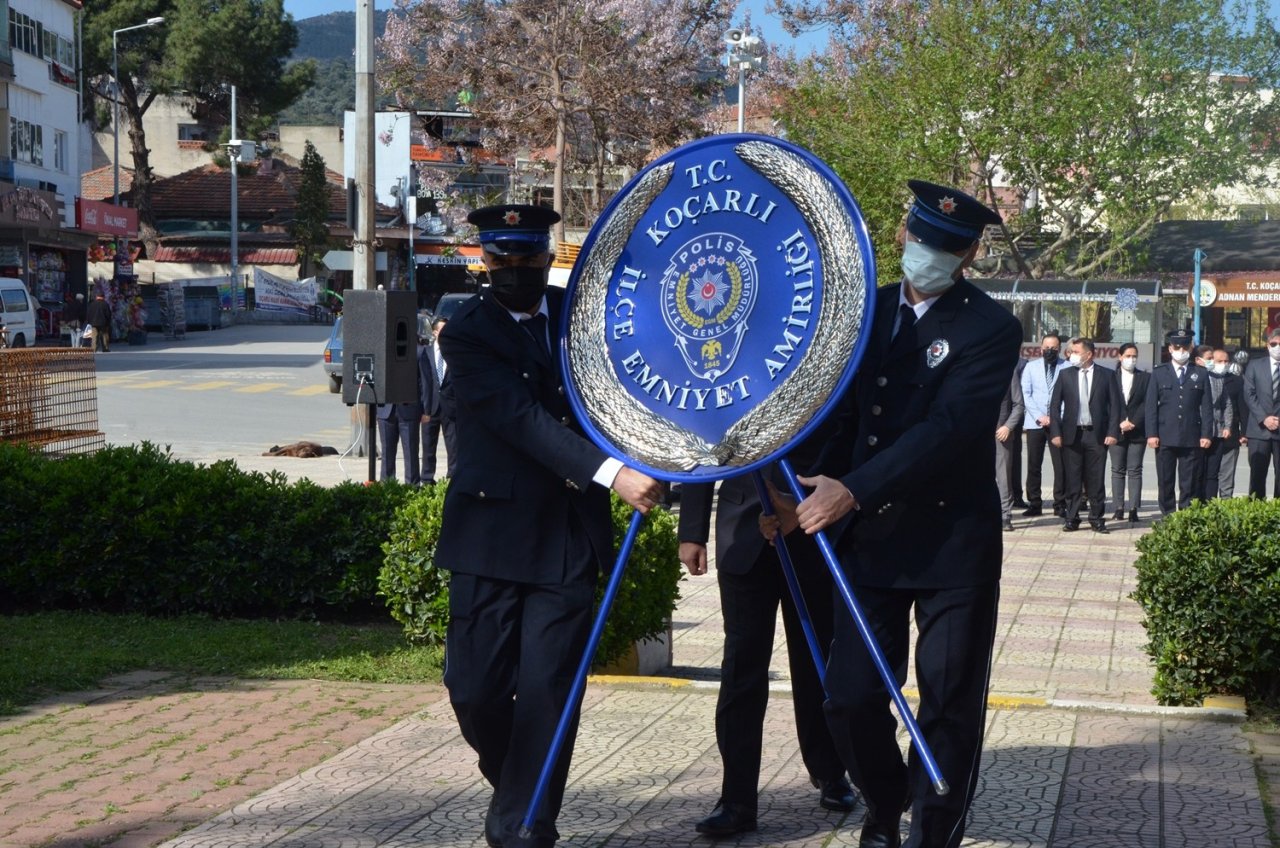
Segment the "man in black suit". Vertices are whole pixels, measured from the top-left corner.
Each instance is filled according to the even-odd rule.
[[[1136,344],[1130,342],[1120,345],[1120,367],[1114,372],[1116,385],[1121,401],[1118,442],[1108,449],[1111,468],[1113,519],[1120,522],[1127,516],[1131,525],[1139,520],[1137,511],[1141,504],[1143,465],[1146,450],[1145,413],[1146,396],[1150,373],[1137,368],[1138,352]]]
[[[1068,504],[1063,531],[1074,531],[1079,528],[1082,488],[1089,500],[1089,523],[1094,532],[1108,533],[1105,523],[1105,468],[1107,449],[1118,442],[1122,402],[1112,371],[1094,364],[1094,342],[1087,338],[1078,338],[1071,341],[1071,366],[1063,370],[1055,384],[1049,406],[1051,441],[1062,449]]]
[[[1190,362],[1192,339],[1190,332],[1184,329],[1169,332],[1166,341],[1172,361],[1156,366],[1151,375],[1146,399],[1145,420],[1148,446],[1155,450],[1160,508],[1163,515],[1188,507],[1192,499],[1201,493],[1205,449],[1210,446],[1213,424],[1213,408],[1207,370]],[[1178,492],[1175,500],[1175,474]]]
[[[967,810],[977,785],[1002,559],[1001,509],[995,478],[992,427],[1017,360],[1022,336],[1018,320],[961,275],[975,256],[985,227],[1001,224],[999,215],[960,190],[911,180],[914,202],[908,214],[903,255],[904,283],[880,288],[868,345],[853,385],[841,402],[840,432],[830,441],[817,475],[800,479],[813,490],[794,510],[779,498],[780,520],[761,524],[767,534],[788,530],[794,520],[809,534],[830,526],[840,560],[899,685],[906,677],[912,616],[919,632],[914,652],[920,695],[918,723],[952,791],[938,796],[915,755],[903,762],[889,696],[847,609],[839,604],[827,673],[827,716],[832,735],[868,807],[858,844],[864,848],[896,848],[900,843],[899,820],[906,804],[911,803],[911,846],[953,848],[963,839]]]
[[[453,406],[451,394],[448,390],[448,369],[438,340],[448,321],[441,318],[432,323],[432,339],[419,348],[421,386],[424,412],[421,427],[422,458],[421,463],[421,478],[424,483],[434,483],[436,478],[437,453],[440,434],[444,434],[448,477],[452,476],[456,463],[456,451]]]
[[[1280,327],[1268,333],[1268,356],[1250,361],[1244,372],[1244,399],[1248,414],[1245,426],[1247,441],[1247,453],[1250,470],[1249,496],[1266,499],[1266,482],[1269,468],[1274,472],[1273,497],[1280,497]]]
[[[560,215],[538,206],[508,205],[476,209],[467,219],[477,226],[491,286],[458,309],[441,339],[457,413],[457,464],[446,496],[435,564],[452,572],[444,680],[464,738],[478,754],[480,770],[494,789],[484,827],[489,846],[547,848],[559,838],[556,826],[576,731],[576,716],[528,838],[518,833],[588,639],[597,574],[612,566],[612,526],[608,490],[611,486],[629,505],[645,513],[663,497],[660,483],[606,455],[582,434],[563,389],[558,359],[563,292],[546,286],[552,258],[549,230]]]
[[[381,479],[396,479],[397,444],[403,451],[403,464],[406,484],[414,486],[421,484],[417,459],[419,447],[419,423],[422,417],[421,376],[419,372],[419,396],[410,402],[378,404],[376,411],[382,452],[381,463]]]
[[[819,803],[823,808],[846,813],[856,801],[824,718],[825,693],[775,549],[767,545],[758,528],[759,498],[750,476],[737,476],[721,482],[716,510],[716,566],[725,636],[715,727],[724,770],[720,797],[713,813],[695,826],[698,832],[716,838],[756,829],[758,788],[764,718],[769,697],[769,666],[774,644],[774,624],[780,604],[787,644],[798,745],[812,783],[820,790]],[[794,531],[785,540],[817,640],[824,653],[832,638],[833,590],[831,575],[813,538]],[[706,573],[713,484],[683,484],[679,520],[680,558],[692,574]],[[806,469],[830,433],[824,425],[788,456],[796,468]],[[770,471],[775,486],[787,489],[779,470]]]

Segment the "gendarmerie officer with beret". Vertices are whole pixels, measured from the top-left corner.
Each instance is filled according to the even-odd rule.
[[[1148,446],[1156,451],[1156,464],[1160,510],[1165,516],[1177,509],[1186,509],[1201,490],[1204,467],[1204,450],[1211,446],[1213,433],[1213,407],[1208,370],[1190,361],[1193,340],[1190,331],[1183,329],[1170,332],[1166,338],[1171,360],[1154,368],[1151,373],[1146,397],[1145,424]],[[1179,491],[1175,500],[1175,474]]]
[[[445,500],[435,564],[452,572],[444,680],[464,738],[478,754],[480,770],[494,789],[484,827],[488,846],[552,846],[573,745],[572,733],[565,744],[528,840],[517,835],[590,633],[596,575],[613,565],[612,534],[608,489],[612,487],[631,506],[645,513],[663,497],[660,483],[608,456],[581,434],[565,394],[558,365],[563,292],[546,286],[552,258],[549,230],[560,215],[538,206],[504,205],[476,209],[467,219],[477,226],[491,285],[459,308],[440,337],[456,409],[457,463]]]
[[[993,426],[1018,358],[1022,332],[1015,318],[961,275],[974,256],[984,228],[1002,222],[998,214],[960,190],[911,180],[914,201],[907,218],[903,257],[904,283],[880,289],[868,348],[842,409],[844,427],[827,452],[821,475],[799,479],[814,490],[789,517],[786,502],[779,502],[783,530],[794,519],[809,533],[830,527],[840,562],[901,685],[906,678],[912,612],[919,632],[915,650],[919,725],[952,791],[938,796],[914,756],[908,766],[900,752],[888,693],[844,604],[837,604],[835,631],[827,672],[827,716],[832,736],[868,806],[858,845],[895,848],[900,844],[900,815],[911,804],[911,846],[955,848],[963,837],[967,810],[977,783],[1002,560],[1001,508],[994,475]],[[762,521],[767,535],[777,527]]]

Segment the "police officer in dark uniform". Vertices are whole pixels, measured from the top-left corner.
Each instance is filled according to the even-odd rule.
[[[1192,499],[1201,493],[1205,451],[1212,444],[1214,412],[1208,370],[1191,362],[1192,335],[1189,331],[1180,328],[1165,336],[1171,360],[1154,368],[1149,381],[1146,399],[1145,424],[1148,447],[1156,451],[1156,465],[1160,508],[1163,515],[1188,507]],[[1175,474],[1179,491],[1175,500]]]
[[[491,285],[458,309],[441,338],[457,419],[457,464],[446,497],[435,563],[452,572],[444,680],[464,738],[478,754],[480,771],[494,788],[484,828],[488,846],[552,846],[573,745],[572,733],[564,746],[528,839],[518,833],[589,635],[597,574],[612,565],[612,534],[608,490],[611,486],[629,504],[644,513],[663,497],[656,480],[611,458],[585,438],[572,415],[558,368],[562,291],[546,288],[551,260],[549,228],[560,216],[538,206],[506,205],[476,209],[467,219],[477,226]]]
[[[1016,318],[963,277],[985,228],[1002,222],[998,214],[960,190],[911,180],[915,200],[908,215],[903,257],[904,283],[880,289],[869,344],[853,385],[842,405],[842,429],[823,456],[822,475],[800,479],[813,490],[790,517],[782,500],[782,530],[794,519],[809,533],[830,526],[841,564],[900,683],[906,679],[912,612],[919,632],[914,655],[920,692],[919,725],[952,791],[938,796],[914,755],[909,765],[901,757],[888,693],[844,605],[837,604],[835,634],[827,671],[827,716],[832,735],[868,807],[858,844],[864,848],[896,848],[904,805],[911,804],[911,846],[956,848],[963,837],[967,809],[977,784],[1002,561],[1001,507],[993,472],[995,458],[991,427],[1017,363],[1022,333]]]
[[[721,795],[713,813],[696,824],[697,831],[714,838],[756,829],[763,726],[769,697],[769,665],[774,645],[774,624],[780,604],[787,643],[795,720],[800,752],[812,783],[819,789],[819,805],[839,813],[851,810],[856,800],[822,713],[825,694],[776,550],[766,544],[758,529],[759,497],[751,477],[743,475],[721,482],[716,510],[716,563],[725,638],[715,726],[723,767]],[[832,638],[833,598],[832,579],[814,539],[798,531],[787,536],[787,546],[817,641],[824,653]],[[713,484],[683,484],[679,522],[680,558],[693,575],[706,572],[706,544],[710,527]],[[830,435],[830,427],[822,425],[788,456],[795,467],[807,470]],[[775,484],[786,488],[776,465],[768,471]]]

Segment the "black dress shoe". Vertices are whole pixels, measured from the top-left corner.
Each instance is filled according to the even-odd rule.
[[[1138,523],[1139,519],[1136,509],[1129,511],[1128,518],[1129,523]]]
[[[1022,517],[1032,517],[1041,516],[1043,513],[1042,508],[1038,506],[1034,506],[1028,508],[1022,512]]]
[[[860,848],[900,848],[901,840],[899,829],[899,820],[896,816],[889,820],[881,821],[873,819],[868,815],[864,820],[858,844]]]
[[[852,787],[846,777],[842,776],[832,780],[825,780],[811,779],[811,784],[820,790],[820,806],[825,809],[838,812],[850,812],[856,804],[856,797]]]
[[[1030,507],[1026,501],[1021,498],[1017,498],[1012,501],[1012,508],[1023,509]]]
[[[1005,518],[1002,522],[1002,530],[1005,532],[1012,532],[1014,528],[1013,524],[1010,518]]]
[[[713,837],[725,837],[744,832],[757,830],[757,821],[755,811],[742,804],[721,802],[715,809],[711,815],[698,822],[696,826],[697,833]]]
[[[1080,521],[1073,521],[1069,520],[1063,523],[1063,532],[1073,532],[1078,530],[1080,525]]]
[[[1092,531],[1099,534],[1107,534],[1110,532],[1102,521],[1091,524]]]
[[[1066,517],[1066,508],[1063,506],[1055,506],[1053,509],[1053,513],[1055,517]]]
[[[502,848],[502,832],[501,825],[496,812],[496,794],[491,798],[485,819],[484,828],[485,840],[488,848]]]
[[[1111,519],[1115,521],[1120,521],[1124,519],[1124,513],[1123,509],[1117,509]]]

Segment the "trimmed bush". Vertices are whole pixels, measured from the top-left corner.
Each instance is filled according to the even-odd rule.
[[[1153,693],[1162,704],[1195,705],[1209,694],[1238,694],[1255,701],[1276,702],[1280,688],[1280,502],[1230,498],[1201,503],[1163,518],[1149,533],[1138,540],[1138,585],[1132,596],[1143,609],[1149,641],[1145,648],[1157,665]]]
[[[0,559],[0,608],[6,611],[62,608],[152,614],[205,613],[220,616],[263,617],[375,612],[377,575],[382,561],[381,546],[394,512],[412,490],[392,482],[369,487],[350,482],[328,489],[304,480],[290,484],[282,473],[243,472],[228,460],[206,466],[175,460],[168,451],[147,444],[108,448],[91,455],[52,459],[13,445],[0,445],[0,542],[8,555]]]
[[[388,542],[382,546],[387,558],[379,577],[379,594],[383,596],[393,617],[402,624],[409,641],[442,645],[448,621],[448,574],[435,568],[433,560],[440,527],[446,481],[413,494],[395,516]],[[631,556],[593,663],[599,668],[624,656],[633,644],[666,633],[679,593],[678,585],[681,577],[675,517],[664,509],[651,510],[637,534]],[[615,549],[620,547],[630,522],[632,511],[619,497],[611,494]],[[603,578],[597,590],[597,605],[606,586]]]

